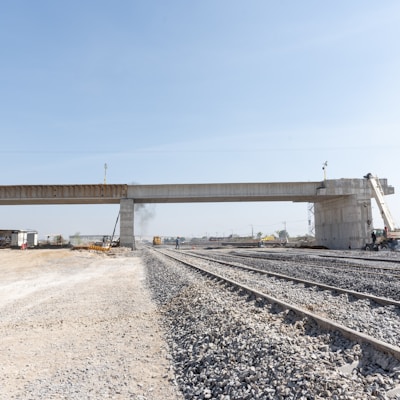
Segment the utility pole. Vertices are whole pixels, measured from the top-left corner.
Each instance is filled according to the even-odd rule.
[[[324,182],[326,179],[326,168],[328,164],[328,163],[329,162],[325,161],[322,167],[322,168],[324,172]]]
[[[107,165],[105,162],[104,167],[104,184],[106,184],[106,177]]]

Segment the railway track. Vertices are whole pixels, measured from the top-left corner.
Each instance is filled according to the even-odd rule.
[[[261,275],[265,275],[292,282],[303,284],[309,287],[316,287],[322,290],[328,290],[336,293],[345,294],[360,299],[366,299],[384,306],[391,306],[400,307],[400,301],[372,295],[329,285],[326,285],[319,282],[302,279],[274,272],[247,266],[242,264],[224,261],[196,254],[189,254],[193,257],[231,267],[241,269],[245,271],[257,273]]]
[[[356,292],[315,282],[293,278],[279,274],[275,274],[238,264],[180,252],[157,249],[157,251],[168,257],[186,265],[215,280],[220,281],[235,287],[240,290],[250,294],[260,301],[264,301],[277,305],[283,309],[290,310],[302,318],[312,319],[324,330],[340,332],[343,336],[355,342],[367,344],[379,351],[389,354],[400,361],[400,337],[398,333],[400,329],[400,302],[393,300]],[[367,325],[374,325],[373,334],[362,332],[365,328],[362,323],[365,315],[369,315]],[[378,334],[382,329],[382,320],[388,324],[389,319],[393,325],[389,330],[387,326],[384,335]],[[338,303],[336,310],[330,311],[330,305]],[[355,308],[360,310],[356,317],[352,315]],[[314,303],[307,303],[306,299],[313,299]],[[279,289],[275,290],[276,283],[279,282]],[[343,319],[343,311],[347,314]],[[293,302],[293,298],[299,300]]]
[[[300,262],[304,262],[307,266],[319,267],[323,266],[325,269],[338,270],[344,270],[349,273],[352,272],[362,272],[366,274],[381,276],[390,275],[396,278],[400,278],[400,266],[384,266],[381,264],[400,264],[400,259],[384,258],[359,257],[346,255],[342,256],[338,255],[322,254],[304,256],[304,254],[289,253],[285,254],[274,252],[250,253],[241,252],[230,253],[230,256],[248,259],[271,260],[287,261],[292,259],[294,254]],[[322,263],[321,259],[331,261],[336,264],[328,266]],[[360,261],[360,265],[356,263]]]
[[[400,277],[398,269],[388,264],[382,268],[380,264],[376,261],[368,260],[363,266],[359,260],[357,266],[352,261],[348,262],[339,259],[339,263],[335,257],[327,258],[312,254],[312,255],[302,253],[288,252],[284,252],[269,252],[255,253],[239,252],[213,251],[212,255],[220,260],[224,260],[230,263],[238,262],[243,264],[274,273],[288,275],[294,278],[309,280],[311,275],[314,281],[324,284],[334,286],[339,286],[346,289],[361,292],[366,292],[379,297],[386,297],[400,302]],[[197,254],[204,255],[204,252],[192,251],[191,254]]]

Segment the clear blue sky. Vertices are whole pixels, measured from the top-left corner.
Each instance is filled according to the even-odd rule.
[[[358,178],[370,172],[388,180],[400,194],[399,154],[400,148],[400,4],[397,0],[281,1],[264,0],[140,1],[41,1],[17,0],[2,2],[0,6],[0,144],[1,185],[102,183],[107,162],[107,183],[163,184],[168,183],[318,181],[323,179],[322,164],[328,160],[327,179]],[[157,205],[142,210],[147,218],[138,217],[135,228],[138,235],[197,235],[271,233],[286,226],[291,236],[307,233],[307,204],[277,203]],[[108,234],[112,232],[119,206],[2,206],[0,210],[0,227],[5,228],[34,228],[42,236],[54,233]],[[400,221],[399,193],[387,198],[393,215]]]

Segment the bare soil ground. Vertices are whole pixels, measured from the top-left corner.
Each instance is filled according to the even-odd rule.
[[[121,251],[113,256],[85,251],[61,250],[0,250],[0,399],[169,399],[173,400],[181,398],[177,392],[156,310],[145,287],[145,271],[140,259],[134,253]]]

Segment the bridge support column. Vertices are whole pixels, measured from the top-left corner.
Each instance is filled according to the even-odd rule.
[[[371,199],[361,195],[351,195],[335,199],[318,202],[314,204],[315,230],[315,235],[318,245],[325,246],[330,249],[361,249],[366,243],[371,241],[370,239],[372,227],[372,220]]]
[[[130,249],[135,249],[134,228],[134,199],[121,199],[120,202],[120,246],[127,247],[132,248]]]

